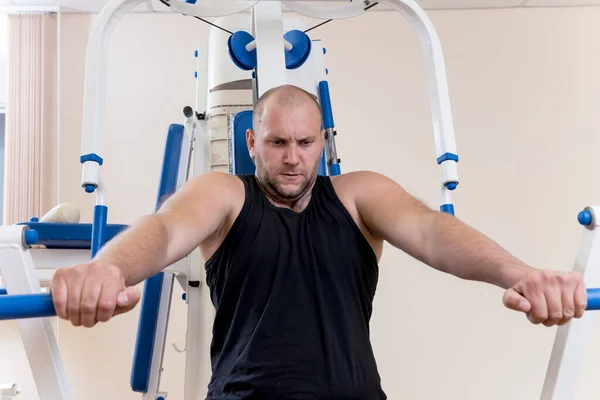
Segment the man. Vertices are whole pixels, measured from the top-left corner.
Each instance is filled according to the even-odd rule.
[[[371,172],[355,172],[333,177],[318,177],[317,171],[324,144],[320,108],[311,95],[294,86],[282,86],[265,93],[255,105],[253,129],[247,132],[248,149],[256,165],[256,176],[236,176],[212,172],[197,177],[168,199],[156,214],[145,217],[108,243],[90,263],[56,271],[51,288],[58,316],[89,328],[135,307],[141,295],[134,286],[199,247],[206,262],[207,281],[216,310],[211,353],[213,372],[207,399],[385,399],[369,338],[369,323],[378,276],[378,266],[384,240],[434,268],[461,278],[489,283],[505,289],[504,306],[524,313],[533,324],[560,325],[583,315],[587,301],[584,283],[580,274],[537,270],[516,259],[488,238],[449,215],[428,208],[387,177]]]

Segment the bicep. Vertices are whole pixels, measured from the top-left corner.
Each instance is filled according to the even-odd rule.
[[[165,228],[168,239],[168,259],[177,260],[187,255],[220,229],[233,210],[236,202],[238,189],[232,175],[218,173],[207,173],[196,177],[188,182],[164,202],[156,213]]]
[[[421,201],[411,195],[392,179],[376,173],[365,173],[359,178],[360,183],[356,185],[355,202],[361,219],[373,235],[388,242],[395,247],[400,249],[420,260],[424,260],[426,256],[426,236],[427,228],[435,212],[429,208]]]

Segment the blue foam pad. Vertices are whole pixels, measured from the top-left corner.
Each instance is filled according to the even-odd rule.
[[[247,129],[252,129],[252,120],[253,114],[252,110],[246,110],[238,113],[234,116],[233,123],[232,151],[233,165],[233,169],[232,173],[236,175],[255,174],[255,166],[248,151],[246,136]]]
[[[238,113],[234,116],[233,121],[232,150],[233,168],[232,172],[234,175],[255,174],[255,166],[248,151],[246,136],[246,132],[248,129],[252,129],[252,118],[253,114],[252,110],[246,110]],[[318,173],[320,175],[326,175],[326,166],[325,153],[324,151],[320,161]]]
[[[92,233],[92,223],[86,223],[81,224],[63,223],[24,222],[23,222],[17,225],[26,225],[37,231],[39,239],[36,244],[44,245],[50,249],[91,249]],[[127,225],[119,224],[107,224],[105,235],[105,239],[107,242],[123,230],[127,228]]]

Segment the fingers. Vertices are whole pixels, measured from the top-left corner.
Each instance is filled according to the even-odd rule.
[[[531,305],[528,300],[515,290],[515,289],[509,288],[505,293],[503,298],[503,302],[506,307],[515,311],[518,311],[526,313],[530,311]]]
[[[117,298],[117,308],[114,315],[119,315],[127,312],[135,308],[141,297],[140,291],[135,287],[128,287],[119,294]]]
[[[98,301],[97,322],[106,322],[114,316],[117,305],[117,297],[122,287],[115,285],[103,285]]]
[[[535,271],[526,277],[513,288],[506,290],[504,297],[504,302],[507,307],[514,310],[525,312],[529,321],[535,324],[542,324],[548,327],[555,325],[563,325],[567,323],[573,318],[580,318],[583,314],[587,305],[587,292],[581,274],[574,272]],[[527,300],[530,304],[529,310],[525,311],[517,306],[519,300],[519,295]]]
[[[575,289],[574,298],[575,307],[574,316],[576,318],[581,318],[586,310],[588,301],[587,292],[584,281],[580,279]]]
[[[102,285],[100,281],[94,279],[94,275],[88,275],[83,285],[81,293],[80,312],[80,321],[82,326],[90,328],[94,326],[97,322],[98,303],[102,289]]]
[[[120,270],[113,266],[101,264],[97,262],[90,263],[69,268],[60,269],[56,271],[51,283],[51,291],[56,312],[59,317],[69,320],[75,326],[93,327],[99,322],[106,322],[116,315],[129,311],[134,308],[141,298],[141,294],[137,288],[125,288],[124,278]],[[124,298],[118,303],[119,296]]]
[[[75,326],[81,326],[80,310],[81,293],[86,277],[82,269],[73,269],[69,271],[68,275],[67,312],[67,319]]]
[[[560,286],[554,285],[550,285],[544,292],[547,308],[546,312],[547,318],[541,321],[541,323],[548,327],[558,324],[559,322],[563,320],[565,311],[564,307],[563,298],[564,291],[562,291]]]
[[[50,290],[52,294],[52,297],[57,316],[63,319],[68,319],[67,308],[67,292],[68,294],[67,285],[64,276],[67,270],[63,268],[55,271],[53,278],[50,283]]]

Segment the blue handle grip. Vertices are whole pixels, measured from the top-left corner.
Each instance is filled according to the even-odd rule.
[[[56,312],[51,294],[44,294],[4,295],[0,297],[0,320],[7,320],[31,318],[47,317],[56,316]]]
[[[0,296],[0,320],[8,320],[57,316],[51,294],[42,294],[6,295]],[[600,310],[600,288],[594,288],[592,289],[587,289],[588,300],[586,309],[587,311]]]
[[[600,310],[600,288],[594,288],[590,289],[587,289],[587,295],[588,299],[587,303],[586,310]]]

